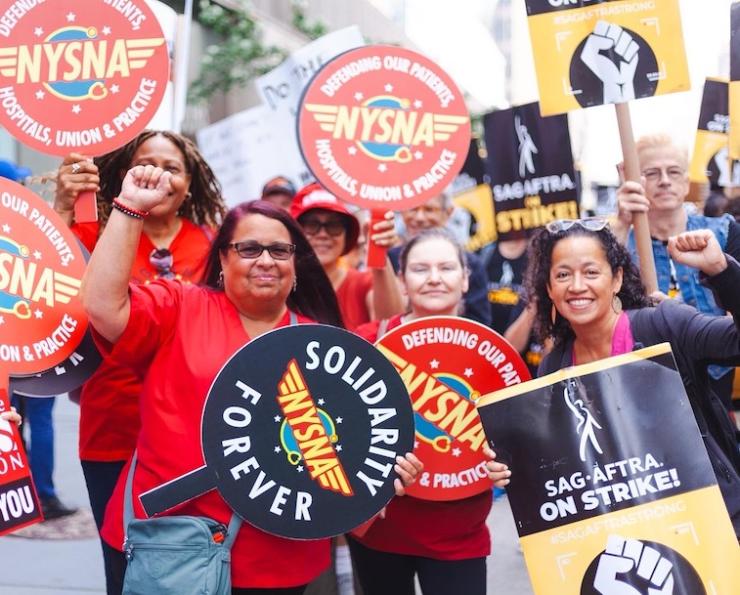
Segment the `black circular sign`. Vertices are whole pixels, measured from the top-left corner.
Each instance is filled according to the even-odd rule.
[[[317,539],[344,533],[374,516],[394,496],[395,457],[413,451],[414,431],[413,411],[407,390],[396,369],[375,347],[350,332],[325,325],[295,325],[271,331],[246,345],[229,360],[213,383],[204,408],[202,424],[202,444],[206,465],[215,476],[216,488],[231,507],[248,522],[269,533],[297,539]]]
[[[655,54],[647,41],[633,30],[604,22],[599,28],[582,40],[575,50],[571,60],[569,76],[572,89],[577,91],[574,95],[580,106],[587,107],[620,101],[614,99],[615,92],[608,92],[610,87],[618,90],[628,86],[634,90],[634,94],[628,93],[624,100],[654,96],[661,76],[659,71]],[[589,65],[598,66],[600,75],[596,74]],[[585,50],[588,42],[589,49]]]
[[[644,595],[650,595],[654,593],[670,593],[674,595],[706,595],[706,590],[699,575],[688,560],[672,548],[660,543],[646,540],[626,539],[616,535],[611,535],[606,550],[600,553],[591,563],[585,572],[580,591],[581,595],[601,595],[605,593],[626,593]]]

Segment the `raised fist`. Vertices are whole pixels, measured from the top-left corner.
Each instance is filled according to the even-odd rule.
[[[634,78],[639,57],[639,47],[630,34],[618,25],[609,23],[605,21],[597,21],[594,30],[587,39],[580,57],[586,65],[603,83],[604,103],[621,103],[635,98],[634,83]],[[612,50],[618,59],[617,65],[605,52]]]
[[[594,580],[594,588],[603,595],[672,595],[674,586],[673,569],[672,563],[663,557],[656,549],[646,545],[636,539],[625,539],[618,535],[608,535],[606,550],[600,557]],[[645,593],[634,586],[624,577],[617,578],[617,575],[623,575],[632,572],[650,585]]]

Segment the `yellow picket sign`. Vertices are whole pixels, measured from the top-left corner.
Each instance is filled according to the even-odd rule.
[[[609,0],[595,4],[590,3],[572,8],[571,0],[526,0],[529,25],[540,94],[541,112],[543,116],[606,103],[622,103],[637,98],[688,90],[690,85],[684,47],[678,0]]]

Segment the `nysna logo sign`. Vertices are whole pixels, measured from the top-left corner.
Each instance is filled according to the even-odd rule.
[[[300,539],[316,539],[347,532],[373,517],[393,497],[396,457],[412,451],[414,426],[411,404],[401,378],[387,359],[373,346],[351,333],[331,326],[300,324],[271,331],[248,343],[227,362],[214,381],[204,407],[201,436],[205,465],[142,495],[141,500],[148,514],[155,514],[216,488],[232,509],[250,523],[269,533]]]
[[[298,120],[298,135],[304,158],[320,183],[340,198],[361,206],[400,209],[420,204],[439,193],[453,180],[464,164],[470,140],[469,118],[461,93],[447,75],[435,64],[419,54],[401,48],[381,46],[367,46],[344,53],[328,63],[316,74],[304,93]]]
[[[84,150],[89,154],[101,154],[123,144],[135,136],[153,117],[163,96],[169,73],[169,59],[165,40],[156,19],[144,0],[121,3],[102,0],[86,0],[84,6],[75,0],[56,0],[55,2],[17,3],[2,21],[0,36],[5,38],[0,54],[0,119],[5,127],[23,143],[46,153],[65,154],[73,150]]]
[[[0,179],[0,362],[15,374],[32,374],[51,368],[68,358],[80,343],[85,333],[87,321],[79,295],[85,260],[72,233],[42,199],[23,187],[8,180]]]

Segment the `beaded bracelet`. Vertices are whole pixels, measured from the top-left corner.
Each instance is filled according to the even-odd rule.
[[[126,205],[119,201],[118,198],[114,198],[112,205],[112,207],[128,216],[139,219],[143,219],[150,214],[146,211],[139,210],[132,207]]]

